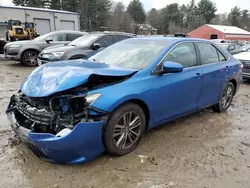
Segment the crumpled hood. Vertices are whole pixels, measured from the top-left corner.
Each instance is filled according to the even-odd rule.
[[[21,86],[21,91],[26,95],[30,97],[44,97],[66,90],[79,86],[87,82],[89,77],[93,74],[97,75],[108,76],[123,76],[130,75],[138,70],[120,68],[108,65],[108,64],[79,59],[79,60],[57,62],[45,64],[41,66],[34,70]]]
[[[237,54],[233,55],[236,59],[243,60],[250,60],[250,52],[244,52]]]

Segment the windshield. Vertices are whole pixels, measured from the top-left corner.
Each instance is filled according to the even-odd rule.
[[[129,68],[139,70],[144,68],[152,62],[162,51],[169,44],[166,42],[160,41],[140,40],[136,39],[136,40],[132,39],[132,40],[129,39],[115,44],[107,48],[93,56],[89,59],[91,60],[99,62],[103,62],[107,64],[119,67],[125,68]]]
[[[101,35],[96,35],[90,34],[92,35],[85,35],[81,37],[76,39],[68,44],[68,45],[77,46],[89,46],[93,44],[100,36]]]

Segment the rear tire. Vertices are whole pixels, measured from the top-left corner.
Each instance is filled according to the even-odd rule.
[[[235,87],[233,83],[231,82],[229,82],[224,89],[222,93],[221,97],[219,101],[220,102],[213,106],[212,107],[213,111],[221,113],[221,112],[225,112],[230,106],[232,102],[234,95],[235,91]]]
[[[26,65],[27,66],[33,67],[38,65],[37,56],[38,58],[38,52],[33,50],[29,50],[25,52],[24,52],[21,59],[22,64]]]
[[[128,103],[123,105],[114,111],[107,122],[104,128],[104,133],[103,138],[106,149],[110,154],[117,155],[119,156],[127,154],[131,152],[136,148],[140,141],[146,128],[146,120],[145,115],[142,109],[137,105],[133,103]]]

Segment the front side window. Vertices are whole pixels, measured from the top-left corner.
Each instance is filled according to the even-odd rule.
[[[201,63],[202,65],[207,64],[215,63],[219,62],[219,58],[218,56],[217,49],[213,46],[211,44],[203,43],[197,43],[197,46],[200,52]]]
[[[97,40],[96,43],[98,43],[102,46],[100,47],[105,47],[109,46],[113,44],[113,39],[111,35],[106,35],[108,36],[104,36]]]
[[[170,61],[182,64],[182,65],[184,68],[196,66],[197,64],[197,58],[195,48],[193,43],[182,43],[177,46],[170,52],[167,55],[164,59],[163,62]]]
[[[57,34],[53,36],[52,37],[53,41],[66,41],[66,34],[62,34],[64,33],[61,34]]]

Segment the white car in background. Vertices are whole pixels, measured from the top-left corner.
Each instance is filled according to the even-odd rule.
[[[241,61],[243,65],[243,69],[242,76],[244,79],[249,79],[250,81],[250,47],[247,51],[239,53],[234,55],[235,58]]]

